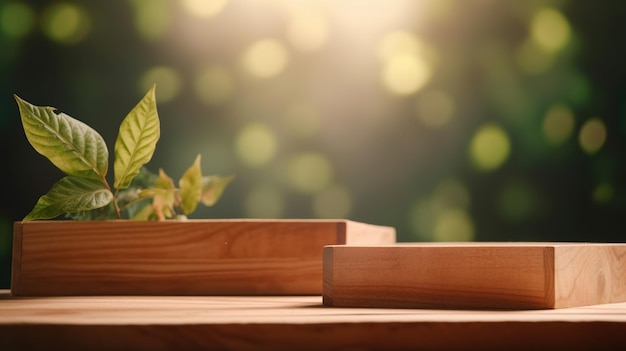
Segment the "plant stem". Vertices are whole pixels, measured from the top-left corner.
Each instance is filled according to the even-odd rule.
[[[114,208],[116,213],[117,219],[121,219],[121,213],[119,208],[117,204],[117,202],[115,196],[113,200]]]
[[[121,219],[121,212],[118,206],[117,201],[117,197],[118,189],[115,190],[113,198],[113,203],[115,211],[117,218],[117,219]],[[107,185],[108,187],[108,184]]]
[[[113,193],[113,204],[117,219],[122,219],[121,214],[121,212],[119,208],[116,200],[117,198],[118,189],[115,190],[115,192],[113,192],[111,187],[105,177],[103,175],[102,180],[109,191]]]

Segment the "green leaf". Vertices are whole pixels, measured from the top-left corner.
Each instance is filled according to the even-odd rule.
[[[175,216],[174,208],[177,202],[177,189],[150,188],[144,189],[140,192],[140,198],[146,199],[148,198],[152,198],[152,204],[153,212],[155,213],[159,220],[164,220],[167,218],[171,218]]]
[[[173,180],[161,169],[159,169],[159,173],[156,180],[153,188],[142,189],[139,193],[139,198],[142,199],[152,198],[152,205],[153,213],[159,220],[163,220],[167,218],[172,218],[175,214],[174,209],[180,202],[178,190],[175,188]]]
[[[140,102],[131,110],[121,124],[115,145],[114,178],[114,187],[117,189],[124,189],[128,187],[133,179],[139,172],[142,166],[151,159],[156,148],[156,144],[160,136],[160,128],[158,115],[156,106],[155,89],[154,85]]]
[[[133,220],[149,220],[153,218],[157,218],[153,207],[151,204],[146,204],[141,207],[135,211],[133,211],[131,215],[130,213],[130,218]]]
[[[118,206],[120,211],[125,211],[134,206],[138,203],[147,200],[144,198],[140,197],[141,189],[135,187],[131,187],[117,193],[116,198],[116,202]]]
[[[106,206],[113,201],[113,195],[102,182],[86,178],[71,176],[66,176],[53,185],[49,192],[40,197],[34,208],[23,220],[25,221],[39,219],[51,219],[65,213],[71,213],[96,209]]]
[[[175,189],[175,187],[173,179],[166,174],[162,168],[161,169],[160,167],[159,172],[154,184],[155,188],[168,189]]]
[[[176,201],[175,199],[177,191],[176,189],[152,188],[146,188],[139,191],[137,200],[143,200],[158,197],[167,198],[167,203],[173,206],[175,205]]]
[[[129,187],[143,188],[153,187],[155,183],[158,176],[157,174],[153,173],[145,167],[141,167],[138,175],[134,177]]]
[[[202,182],[202,195],[201,199],[203,204],[207,206],[213,206],[219,199],[223,193],[228,184],[234,179],[234,176],[228,176],[224,177],[215,175],[211,176],[207,176],[203,177]]]
[[[18,104],[23,126],[27,139],[37,152],[48,158],[55,166],[68,175],[102,180],[106,175],[108,168],[108,150],[102,137],[93,129],[87,125],[63,113],[58,115],[54,113],[55,108],[49,107],[35,106],[14,95]]]
[[[106,220],[116,218],[116,213],[115,208],[112,200],[109,204],[100,208],[91,210],[75,212],[66,213],[64,217],[68,219],[84,221],[102,220]]]
[[[202,191],[201,155],[198,154],[192,166],[187,169],[179,181],[180,192],[181,196],[181,202],[180,207],[184,214],[191,214],[196,208],[201,199]]]

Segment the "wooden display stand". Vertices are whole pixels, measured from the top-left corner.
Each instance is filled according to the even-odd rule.
[[[327,246],[324,251],[324,275],[323,302],[325,306],[354,307],[445,308],[498,309],[549,309],[620,302],[626,301],[626,244],[546,243],[450,243],[446,244],[400,244],[391,246],[355,247]]]
[[[322,291],[322,252],[325,245],[347,244],[370,245],[391,244],[395,242],[395,229],[345,220],[233,220],[144,221],[47,221],[15,222],[14,229],[11,293],[16,296],[93,295],[294,295],[303,294],[320,295]]]
[[[323,307],[321,296],[81,296],[23,298],[10,296],[7,291],[0,290],[0,336],[2,350],[11,351],[53,350],[74,351],[126,351],[234,350],[277,351],[364,350],[373,351],[442,350],[518,351],[541,350],[577,350],[601,351],[623,350],[626,343],[626,303],[577,307],[564,310],[483,311],[463,310],[340,308]]]

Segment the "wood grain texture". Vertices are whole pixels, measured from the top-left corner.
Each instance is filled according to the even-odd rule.
[[[590,244],[588,245],[558,245],[554,247],[555,253],[555,275],[554,280],[555,288],[555,303],[553,307],[557,308],[609,303],[626,301],[626,244]]]
[[[0,292],[0,337],[3,349],[15,351],[26,350],[251,350],[529,350],[617,350],[626,343],[626,303],[599,305],[557,310],[505,311],[357,308],[331,308],[323,306],[320,296],[130,296],[42,297],[21,298],[9,296],[8,291]]]
[[[449,243],[445,244],[404,244],[365,247],[355,246],[345,247],[329,246],[324,249],[324,277],[323,294],[324,304],[330,306],[357,307],[512,309],[530,309],[559,308],[626,301],[626,244],[546,243]]]
[[[322,249],[327,244],[382,244],[395,242],[395,232],[393,228],[341,220],[190,220],[156,222],[134,221],[40,221],[15,223],[14,256],[11,291],[16,296],[75,295],[191,295],[322,294]]]

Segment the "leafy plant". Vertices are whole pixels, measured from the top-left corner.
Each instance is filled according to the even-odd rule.
[[[193,164],[184,172],[177,185],[161,168],[157,174],[150,173],[144,166],[153,156],[160,133],[160,124],[156,106],[155,89],[154,85],[122,121],[114,148],[114,176],[113,187],[106,179],[109,166],[109,152],[102,136],[86,124],[63,113],[56,114],[53,107],[35,106],[14,95],[18,105],[26,137],[35,150],[47,158],[67,175],[55,183],[45,195],[41,196],[34,207],[22,220],[51,219],[65,214],[69,218],[85,220],[123,218],[148,220],[157,219],[185,218],[196,209],[199,202],[210,207],[218,201],[226,187],[233,180],[232,176],[203,176],[201,170],[201,157],[198,153]]]

